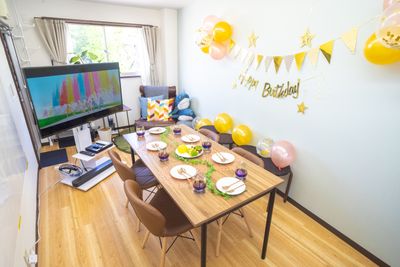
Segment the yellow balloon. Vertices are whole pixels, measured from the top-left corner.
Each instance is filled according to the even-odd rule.
[[[375,34],[372,34],[368,40],[367,41],[364,48],[364,54],[367,60],[371,62],[372,63],[381,65],[386,64],[391,64],[400,61],[400,50],[393,49],[385,47],[381,42],[377,39]]]
[[[197,130],[204,126],[208,126],[213,124],[212,123],[209,119],[204,118],[204,119],[199,120],[196,125],[195,128]]]
[[[252,132],[250,128],[248,126],[244,125],[239,125],[235,127],[232,132],[232,138],[235,143],[236,144],[240,146],[243,145],[245,145],[251,142],[252,138]]]
[[[218,114],[214,121],[214,125],[216,129],[219,133],[226,133],[233,128],[233,120],[230,115],[229,115],[226,113],[220,113],[222,114]]]
[[[221,43],[230,39],[232,35],[232,28],[229,23],[225,22],[226,21],[223,21],[216,23],[213,30],[213,39],[217,42]]]

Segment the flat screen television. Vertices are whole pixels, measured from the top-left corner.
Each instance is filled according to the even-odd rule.
[[[119,63],[96,63],[94,64],[81,64],[61,66],[41,67],[31,67],[23,69],[24,74],[28,91],[32,105],[35,118],[42,138],[79,126],[86,123],[106,116],[122,110],[123,106],[120,82]]]

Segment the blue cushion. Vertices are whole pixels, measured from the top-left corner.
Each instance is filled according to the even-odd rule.
[[[147,119],[147,106],[148,98],[146,97],[139,97],[140,106],[141,114],[141,118],[143,119]],[[162,95],[157,95],[159,96],[148,97],[152,100],[162,100],[164,96]]]

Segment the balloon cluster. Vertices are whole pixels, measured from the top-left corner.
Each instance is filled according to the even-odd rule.
[[[385,6],[386,8],[383,13],[381,18],[381,22],[376,32],[370,36],[365,45],[364,50],[364,54],[368,61],[372,63],[381,65],[386,64],[391,64],[400,61],[400,2],[395,0],[386,1]]]
[[[205,53],[210,55],[214,60],[219,60],[225,57],[228,52],[232,42],[231,38],[233,29],[230,24],[213,15],[210,15],[205,18],[202,26],[199,31],[200,34],[197,43],[201,50]]]
[[[283,141],[283,140],[275,142],[269,138],[264,138],[258,142],[257,147],[256,145],[257,153],[264,157],[271,157],[272,162],[280,169],[288,166],[294,161],[296,156],[296,152],[294,146],[287,141]],[[232,129],[232,139],[236,145],[240,146],[249,144],[252,140],[253,135],[251,130],[248,126],[243,124],[233,127],[234,123],[232,118],[229,114],[225,113],[221,113],[216,116],[214,122],[214,126],[216,130],[220,133],[227,133]],[[197,130],[204,126],[213,125],[213,124],[209,119],[205,118],[200,119],[196,117],[193,121],[193,127]]]

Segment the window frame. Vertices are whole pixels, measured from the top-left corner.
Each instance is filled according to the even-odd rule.
[[[130,23],[120,22],[101,21],[93,20],[87,20],[75,19],[67,18],[47,17],[40,17],[38,18],[44,19],[61,20],[68,24],[88,25],[101,26],[123,27],[135,28],[152,27],[158,27],[153,25],[147,24]],[[141,77],[141,74],[137,72],[124,72],[126,73],[121,73],[121,78],[132,78]]]

